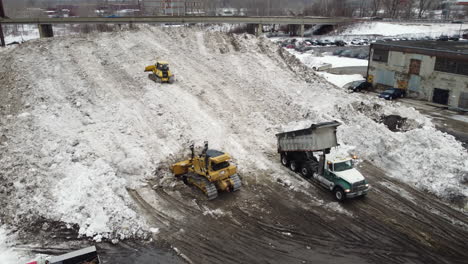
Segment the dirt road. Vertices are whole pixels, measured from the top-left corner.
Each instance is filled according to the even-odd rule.
[[[256,183],[248,182],[240,192],[221,195],[216,201],[207,202],[198,190],[178,183],[172,190],[146,188],[130,191],[132,195],[155,226],[162,226],[161,231],[156,237],[165,237],[164,241],[177,248],[187,262],[198,263],[396,263],[465,263],[468,256],[465,243],[468,238],[468,218],[463,214],[442,203],[437,199],[387,177],[385,173],[368,162],[362,162],[360,169],[370,182],[373,188],[367,197],[347,201],[341,205],[334,202],[331,193],[311,183],[315,197],[301,192],[290,191],[288,186],[277,183]],[[158,207],[165,207],[169,204],[173,204],[170,212],[159,211]],[[292,177],[300,177],[284,168],[284,172]]]

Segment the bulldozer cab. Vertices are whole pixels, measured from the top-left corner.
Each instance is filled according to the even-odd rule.
[[[227,154],[220,151],[214,150],[208,150],[206,153],[207,158],[208,156],[209,162],[209,166],[211,171],[216,171],[229,167],[229,161],[230,157]]]
[[[164,71],[168,71],[169,69],[169,67],[168,62],[162,61],[158,61],[156,64],[156,68],[159,70]]]

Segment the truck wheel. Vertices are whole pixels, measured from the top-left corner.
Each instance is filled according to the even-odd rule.
[[[302,167],[301,172],[302,175],[306,178],[310,178],[311,176],[311,174],[307,166],[303,166],[305,167]]]
[[[290,161],[290,163],[289,167],[292,171],[296,172],[298,169],[297,163],[294,161]]]
[[[184,184],[189,185],[189,183],[187,177],[188,176],[183,176],[182,179],[184,183]]]
[[[334,189],[334,195],[336,200],[340,202],[344,201],[346,199],[345,194],[342,188],[338,187]]]
[[[286,155],[282,154],[281,157],[281,161],[282,165],[287,167],[289,164],[289,162]]]

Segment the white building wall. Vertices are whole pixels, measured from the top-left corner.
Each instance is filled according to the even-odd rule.
[[[434,88],[449,90],[449,99],[448,106],[458,107],[459,102],[459,98],[462,92],[468,93],[468,76],[464,75],[443,72],[433,71],[437,57],[412,53],[405,53],[397,51],[389,51],[388,62],[378,62],[370,60],[369,73],[373,78],[372,82],[374,87],[384,86],[385,87],[391,86],[407,89],[407,93],[409,97],[423,99],[428,101],[432,101]],[[420,74],[415,76],[409,74],[410,63],[411,59],[416,59],[421,61]]]

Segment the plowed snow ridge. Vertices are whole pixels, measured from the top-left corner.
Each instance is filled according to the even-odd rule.
[[[83,36],[58,37],[51,40],[35,40],[0,54],[0,97],[9,102],[1,108],[0,140],[1,216],[5,222],[19,225],[43,218],[79,224],[81,234],[89,236],[120,237],[138,236],[149,227],[134,211],[134,204],[125,189],[144,184],[146,178],[164,176],[169,185],[173,179],[167,172],[167,164],[187,153],[188,142],[193,141],[200,145],[207,139],[211,147],[228,151],[235,159],[243,177],[271,177],[266,182],[282,176],[276,152],[276,133],[284,129],[283,125],[296,128],[316,122],[334,119],[344,123],[339,129],[340,151],[356,153],[384,168],[393,176],[445,198],[468,195],[467,187],[461,183],[468,170],[468,154],[452,136],[436,131],[430,121],[412,109],[357,94],[347,94],[310,72],[287,52],[283,52],[268,40],[247,35],[230,35],[191,28],[143,27],[135,31]],[[172,85],[157,84],[149,80],[143,69],[154,62],[157,58],[168,60],[177,77],[177,82]],[[409,118],[414,127],[412,131],[395,133],[370,119],[383,114],[398,114]]]

